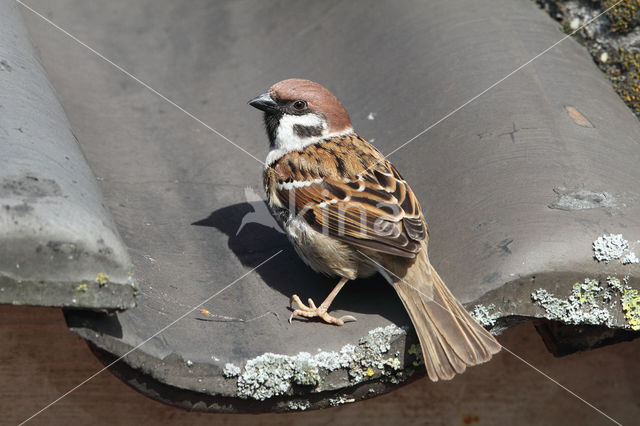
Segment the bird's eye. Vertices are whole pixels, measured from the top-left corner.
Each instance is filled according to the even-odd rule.
[[[306,102],[301,100],[298,100],[293,103],[293,108],[297,110],[302,110],[306,108],[307,104]]]

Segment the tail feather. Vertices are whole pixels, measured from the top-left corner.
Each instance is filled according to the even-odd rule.
[[[402,278],[393,277],[392,282],[410,316],[419,338],[428,375],[432,381],[448,380],[465,371],[466,367],[486,362],[496,353],[500,351],[501,346],[491,334],[475,321],[451,293],[430,263],[425,253],[421,252],[418,258]]]

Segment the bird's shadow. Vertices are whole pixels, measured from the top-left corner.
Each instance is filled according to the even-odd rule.
[[[256,270],[266,284],[289,298],[292,294],[298,294],[304,302],[310,297],[318,304],[326,297],[331,289],[337,282],[337,278],[325,276],[315,272],[301,260],[269,211],[263,200],[234,204],[214,211],[206,218],[196,221],[191,225],[217,228],[228,236],[228,246],[242,263],[250,269],[257,266],[272,254],[282,250],[280,254]],[[378,314],[398,325],[411,324],[408,316],[394,290],[381,276],[376,275],[367,279],[358,279],[346,285],[331,306],[331,310],[343,310],[355,313]]]

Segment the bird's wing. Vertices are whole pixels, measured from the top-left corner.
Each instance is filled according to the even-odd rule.
[[[276,193],[280,203],[304,218],[313,229],[345,242],[377,251],[405,257],[412,258],[421,250],[421,241],[427,237],[427,225],[423,218],[420,206],[412,190],[392,164],[379,154],[377,161],[362,169],[351,178],[341,178],[337,175],[319,177],[311,175],[302,180],[278,183]]]

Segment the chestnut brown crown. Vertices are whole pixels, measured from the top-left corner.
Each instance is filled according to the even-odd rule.
[[[281,101],[293,101],[300,100],[306,102],[310,110],[323,115],[327,122],[328,129],[330,133],[340,133],[352,129],[352,125],[348,114],[345,108],[333,94],[322,85],[306,79],[293,78],[281,81],[273,85],[269,90],[269,94],[276,102]]]

